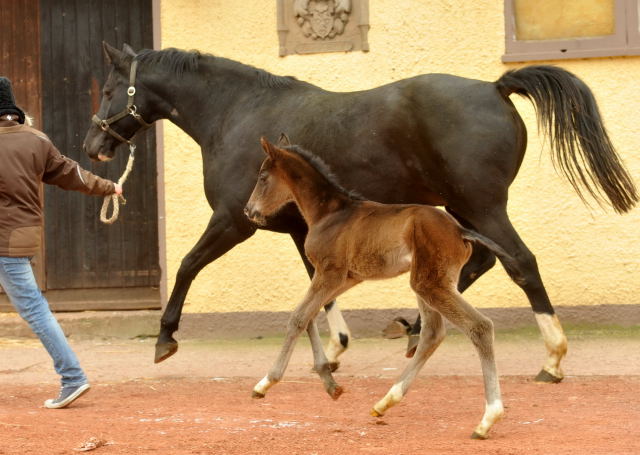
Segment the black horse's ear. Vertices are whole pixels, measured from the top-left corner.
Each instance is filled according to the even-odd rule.
[[[126,43],[123,44],[123,49],[122,49],[125,54],[131,56],[131,57],[135,57],[137,54],[133,49],[131,46]]]
[[[124,54],[120,51],[109,44],[103,40],[103,49],[107,62],[114,65],[118,64],[122,59]]]
[[[291,144],[291,142],[288,136],[283,132],[280,135],[280,136],[277,143],[278,146],[290,146]]]

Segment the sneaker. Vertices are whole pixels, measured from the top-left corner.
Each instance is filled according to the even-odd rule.
[[[44,402],[44,407],[51,409],[56,409],[63,408],[69,405],[73,402],[78,398],[84,394],[90,389],[90,385],[87,383],[79,386],[67,386],[62,388],[59,395],[56,399],[49,399]]]

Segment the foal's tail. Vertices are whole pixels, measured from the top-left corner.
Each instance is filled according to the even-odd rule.
[[[581,187],[589,193],[601,206],[605,203],[610,204],[617,213],[624,213],[633,208],[638,201],[638,195],[632,179],[624,167],[611,142],[604,127],[594,96],[585,83],[568,71],[552,66],[529,66],[521,69],[508,71],[499,78],[495,83],[502,95],[506,97],[513,92],[531,99],[538,114],[538,125],[546,132],[553,150],[552,160],[555,167],[560,169],[586,204]]]
[[[462,238],[468,241],[481,244],[487,248],[499,258],[505,269],[514,281],[518,282],[522,279],[523,275],[515,259],[499,245],[487,237],[475,231],[459,226]]]

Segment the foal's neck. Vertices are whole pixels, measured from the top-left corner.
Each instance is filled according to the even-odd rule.
[[[323,175],[307,163],[300,167],[296,161],[296,167],[291,169],[285,169],[286,180],[296,203],[308,226],[311,226],[330,214],[341,210],[353,201]]]

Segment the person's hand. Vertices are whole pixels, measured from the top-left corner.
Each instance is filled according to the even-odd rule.
[[[118,195],[122,195],[123,191],[122,185],[115,183],[114,184],[115,190],[115,194]]]

